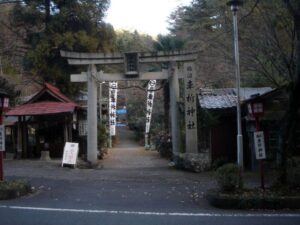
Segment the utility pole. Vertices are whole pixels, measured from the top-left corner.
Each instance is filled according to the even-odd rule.
[[[236,83],[237,95],[237,101],[236,105],[237,111],[237,159],[238,165],[241,171],[243,171],[244,167],[243,162],[243,143],[242,128],[241,121],[240,92],[240,73],[239,52],[238,33],[237,12],[238,10],[240,5],[242,5],[242,1],[238,0],[232,0],[227,3],[231,8],[231,9],[233,16],[233,20],[234,40],[234,46],[235,66]]]

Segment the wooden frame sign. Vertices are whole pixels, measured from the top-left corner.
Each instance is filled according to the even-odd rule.
[[[62,166],[62,168],[64,164],[76,166],[78,155],[79,150],[78,143],[76,143],[66,142],[65,145],[63,155]]]

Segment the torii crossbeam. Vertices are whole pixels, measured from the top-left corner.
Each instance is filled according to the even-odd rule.
[[[195,100],[186,104],[189,109],[186,109],[186,133],[187,137],[186,148],[186,152],[193,152],[197,151],[197,119],[195,95],[194,77],[194,69],[193,62],[197,57],[197,52],[180,51],[162,52],[148,52],[112,53],[85,53],[61,51],[61,56],[67,58],[69,65],[88,65],[88,71],[80,74],[74,74],[70,77],[72,82],[88,82],[88,129],[87,145],[88,149],[87,158],[91,164],[97,164],[97,94],[96,81],[138,80],[169,79],[171,120],[172,140],[172,146],[173,154],[179,154],[180,146],[178,139],[179,132],[178,127],[178,108],[177,103],[179,100],[179,71],[176,62],[182,62],[185,64],[183,74],[187,77],[186,82],[190,82],[186,85],[190,99]],[[148,72],[140,71],[139,64],[152,63],[165,63],[169,63],[169,69],[158,72]],[[111,65],[114,64],[124,64],[124,71],[120,73],[108,74],[101,71],[97,73],[96,65]]]

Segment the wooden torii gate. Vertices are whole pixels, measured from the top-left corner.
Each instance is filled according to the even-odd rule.
[[[179,78],[184,78],[185,82],[185,113],[186,135],[186,144],[185,148],[187,153],[198,153],[197,134],[197,112],[195,88],[195,69],[193,61],[197,58],[197,53],[184,51],[161,52],[139,53],[135,52],[125,53],[84,53],[61,51],[61,56],[67,58],[69,65],[88,65],[88,71],[80,74],[71,74],[71,82],[88,82],[88,93],[87,138],[87,160],[92,164],[97,164],[97,82],[106,81],[117,81],[124,80],[128,81],[139,80],[152,80],[169,79],[170,99],[171,122],[172,148],[173,155],[178,155],[180,149],[178,137],[178,108],[177,103],[179,100]],[[169,69],[158,72],[148,72],[140,71],[140,64],[146,63],[169,63]],[[115,64],[124,64],[124,73],[105,73],[96,69],[96,65],[112,65]],[[178,70],[177,62],[184,62],[184,69]]]

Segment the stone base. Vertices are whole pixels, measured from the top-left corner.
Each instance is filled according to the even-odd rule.
[[[40,160],[49,161],[51,160],[49,151],[41,151],[41,155]]]
[[[198,154],[190,153],[179,153],[181,154],[173,155],[173,160],[175,164],[175,167],[178,168],[188,170],[195,172],[201,172],[210,169],[211,163],[209,155],[209,153],[196,153]]]

